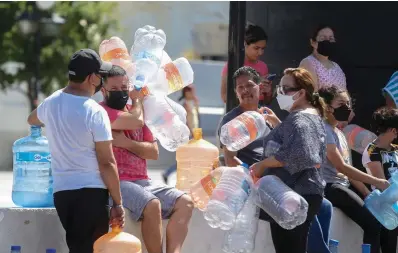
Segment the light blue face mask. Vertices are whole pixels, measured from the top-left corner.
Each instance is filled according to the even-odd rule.
[[[398,109],[398,71],[396,71],[391,77],[389,81],[385,87],[383,88],[383,95],[385,95],[384,93],[387,93],[392,99],[395,103],[395,104]]]

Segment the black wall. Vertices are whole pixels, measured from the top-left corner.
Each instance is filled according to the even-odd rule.
[[[339,45],[339,51],[334,60],[341,66],[347,77],[347,86],[353,97],[356,115],[355,122],[369,129],[371,114],[375,109],[384,104],[384,100],[381,94],[381,90],[385,85],[394,71],[398,69],[398,21],[397,16],[398,2],[247,2],[247,20],[263,27],[269,36],[268,44],[263,59],[269,66],[271,73],[281,74],[286,67],[297,67],[302,59],[310,54],[309,38],[313,30],[320,24],[329,24],[334,28],[336,39]]]

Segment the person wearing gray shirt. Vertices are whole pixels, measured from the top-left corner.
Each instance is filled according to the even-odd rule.
[[[322,164],[321,169],[322,173],[327,184],[325,188],[325,196],[334,206],[338,208],[361,227],[364,231],[363,238],[363,244],[371,244],[371,253],[379,253],[380,247],[380,233],[381,225],[365,206],[362,198],[366,196],[369,192],[364,183],[373,185],[382,190],[386,189],[389,185],[388,181],[371,176],[351,166],[350,153],[345,136],[337,127],[339,121],[346,121],[351,113],[350,100],[348,92],[335,87],[323,88],[319,91],[320,95],[324,100],[328,107],[325,123],[327,148],[327,160]]]
[[[267,175],[276,175],[287,185],[301,195],[308,203],[307,219],[304,223],[290,230],[283,229],[276,222],[270,221],[271,233],[276,253],[285,253],[289,252],[306,253],[309,228],[312,221],[320,209],[323,197],[324,182],[321,177],[319,166],[324,163],[326,158],[326,135],[322,118],[326,110],[323,101],[314,90],[314,84],[310,73],[304,69],[298,68],[293,68],[285,70],[277,90],[278,94],[277,99],[281,109],[291,112],[284,121],[274,128],[264,141],[264,159],[250,167],[257,178]],[[269,119],[276,115],[268,114]]]

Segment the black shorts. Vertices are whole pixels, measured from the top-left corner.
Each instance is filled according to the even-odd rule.
[[[66,242],[70,253],[93,253],[93,244],[97,239],[108,232],[109,228],[109,197],[108,190],[96,188],[84,188],[82,189],[56,192],[54,195],[54,201],[57,212],[62,225],[66,232]]]

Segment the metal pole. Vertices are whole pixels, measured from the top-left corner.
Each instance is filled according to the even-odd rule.
[[[40,88],[40,66],[41,46],[41,33],[40,24],[39,27],[36,33],[35,34],[35,62],[34,81],[32,93],[32,102],[33,110],[37,108],[38,104],[38,96]]]
[[[226,112],[228,112],[238,105],[238,103],[234,89],[234,85],[232,77],[235,71],[243,65],[245,56],[244,45],[244,38],[246,22],[246,1],[230,1],[229,21],[228,56],[228,66],[227,87],[227,91]]]

